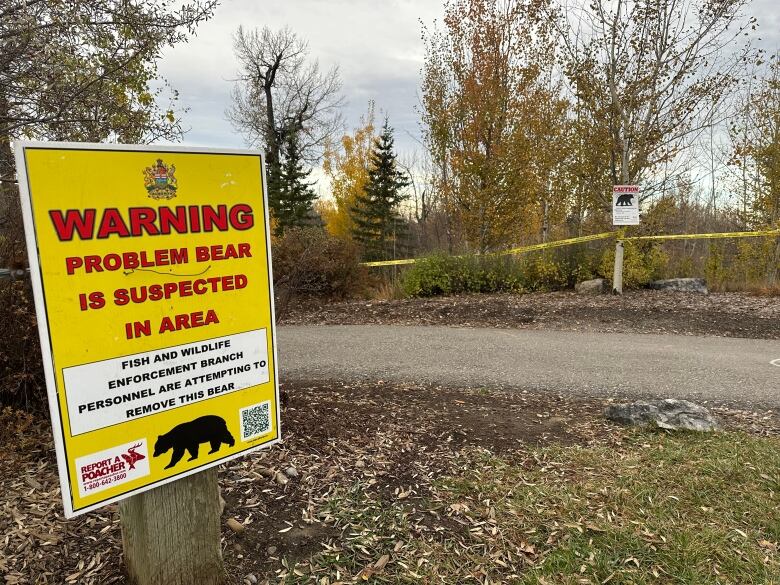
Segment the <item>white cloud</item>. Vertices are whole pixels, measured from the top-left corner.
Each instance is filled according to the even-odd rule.
[[[388,114],[396,132],[399,150],[408,151],[417,147],[414,137],[419,137],[418,115],[416,109],[423,54],[420,20],[428,24],[441,17],[443,0],[290,0],[274,3],[257,0],[224,0],[217,10],[214,18],[199,28],[197,37],[168,51],[160,64],[160,71],[180,93],[180,104],[190,108],[184,124],[192,130],[184,138],[187,144],[236,147],[244,145],[242,137],[234,132],[224,114],[230,102],[231,81],[238,69],[232,51],[232,34],[238,26],[279,28],[288,25],[298,34],[309,41],[311,53],[326,68],[336,64],[340,67],[347,104],[345,118],[350,127],[355,126],[371,98],[375,101],[378,109]],[[756,36],[761,38],[759,45],[771,52],[780,47],[780,13],[777,9],[777,0],[753,0],[745,11],[759,17],[760,28]]]
[[[371,100],[376,101],[377,109],[387,113],[396,130],[398,147],[402,150],[415,149],[415,142],[408,135],[418,136],[419,132],[415,108],[423,50],[420,34],[420,19],[429,23],[441,13],[441,0],[395,0],[384,2],[373,0],[292,0],[282,3],[271,3],[254,0],[225,0],[218,8],[214,18],[200,27],[197,36],[188,43],[169,50],[160,63],[160,71],[180,93],[180,104],[189,108],[184,125],[191,129],[185,137],[185,144],[242,147],[244,139],[233,130],[224,113],[230,102],[231,80],[236,75],[237,65],[232,50],[232,35],[238,26],[280,28],[288,25],[299,35],[309,41],[311,53],[325,69],[337,64],[340,68],[346,100],[345,118],[350,127],[355,125]]]

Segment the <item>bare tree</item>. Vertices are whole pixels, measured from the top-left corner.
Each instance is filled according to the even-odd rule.
[[[446,211],[441,201],[441,192],[437,189],[438,171],[429,153],[423,150],[416,150],[399,157],[398,162],[399,167],[409,178],[410,182],[408,186],[409,198],[403,208],[403,214],[408,217],[411,234],[416,244],[416,253],[445,248],[444,235],[446,217]]]
[[[739,40],[747,28],[755,27],[755,19],[743,19],[742,10],[749,0],[594,0],[580,10],[568,10],[568,24],[560,29],[567,72],[583,114],[593,122],[593,128],[609,128],[608,144],[590,144],[591,148],[607,148],[612,183],[653,182],[652,173],[675,159],[693,143],[695,137],[726,117],[720,107],[737,86],[744,66],[756,56],[749,44],[741,45]]]
[[[322,72],[317,60],[310,61],[308,43],[288,28],[275,31],[268,28],[249,30],[239,27],[234,36],[234,50],[242,69],[233,90],[233,103],[227,114],[234,126],[245,135],[250,143],[265,148],[269,165],[278,165],[283,156],[283,146],[291,135],[297,135],[303,159],[312,162],[318,158],[326,140],[342,127],[340,112],[343,102],[340,96],[341,84],[337,66]]]
[[[424,223],[428,218],[435,205],[435,201],[431,201],[436,195],[431,187],[430,168],[430,162],[426,152],[413,151],[398,157],[397,163],[399,167],[409,179],[408,191],[410,196],[406,208],[418,223]]]

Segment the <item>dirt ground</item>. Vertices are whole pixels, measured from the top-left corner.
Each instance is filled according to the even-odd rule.
[[[744,293],[713,293],[708,295],[644,290],[627,292],[621,296],[604,295],[592,296],[579,295],[573,292],[535,293],[520,295],[475,295],[381,301],[349,301],[327,304],[303,302],[291,307],[281,324],[371,324],[448,325],[462,327],[487,327],[630,333],[667,333],[689,335],[738,337],[762,339],[780,339],[780,297],[755,296]]]
[[[353,563],[367,563],[362,575],[339,566],[317,567],[316,552],[338,550],[359,536],[338,519],[339,498],[359,484],[368,488],[354,498],[370,497],[389,506],[404,505],[413,534],[434,534],[442,540],[465,529],[445,516],[431,525],[431,485],[457,469],[460,453],[471,448],[498,454],[529,470],[541,464],[529,452],[535,445],[586,445],[619,443],[625,430],[606,422],[601,415],[606,402],[526,393],[507,393],[479,388],[457,389],[417,385],[317,383],[297,382],[282,386],[289,398],[283,412],[283,443],[221,467],[220,482],[225,503],[222,545],[231,584],[278,582],[335,582],[317,575],[343,575],[335,581],[360,582],[380,565],[383,559],[352,559]],[[116,505],[66,522],[62,517],[54,454],[47,421],[32,419],[7,410],[0,418],[0,570],[6,584],[59,583],[99,584],[126,583],[121,561],[121,533]],[[710,404],[727,428],[737,428],[761,435],[780,434],[780,420],[774,412],[736,411]],[[239,530],[228,528],[229,518],[240,524]]]

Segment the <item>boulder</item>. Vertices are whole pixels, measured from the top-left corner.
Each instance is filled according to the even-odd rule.
[[[708,294],[708,290],[705,280],[700,278],[672,278],[674,279],[659,280],[653,281],[649,283],[649,288],[656,290],[671,291],[687,292],[703,294]]]
[[[605,416],[610,420],[623,424],[638,426],[653,425],[664,429],[675,430],[710,431],[719,429],[718,422],[708,410],[702,406],[685,400],[669,399],[652,401],[639,401],[631,403],[609,405],[605,411]]]
[[[610,289],[608,282],[602,278],[589,280],[576,284],[575,289],[578,294],[590,294],[595,295],[608,293]]]

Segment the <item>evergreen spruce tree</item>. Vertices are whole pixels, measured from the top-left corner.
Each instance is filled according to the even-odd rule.
[[[305,170],[301,156],[301,151],[296,135],[292,132],[284,142],[283,159],[279,165],[270,165],[268,182],[269,196],[269,203],[276,221],[276,227],[277,235],[281,235],[287,227],[310,225],[316,223],[313,208],[313,204],[317,196],[312,187],[312,183],[306,182],[312,170]]]
[[[281,165],[270,161],[266,156],[267,164],[266,170],[267,172],[267,178],[268,202],[271,216],[278,221],[282,197],[281,170]]]
[[[389,258],[393,252],[393,246],[399,235],[399,226],[405,226],[404,220],[399,221],[398,208],[400,204],[407,196],[401,191],[410,184],[405,174],[398,169],[394,145],[393,131],[386,118],[382,132],[375,143],[370,156],[370,165],[368,181],[362,194],[358,195],[351,211],[354,223],[353,236],[357,242],[361,244],[364,250],[364,257],[368,260],[381,260]]]

